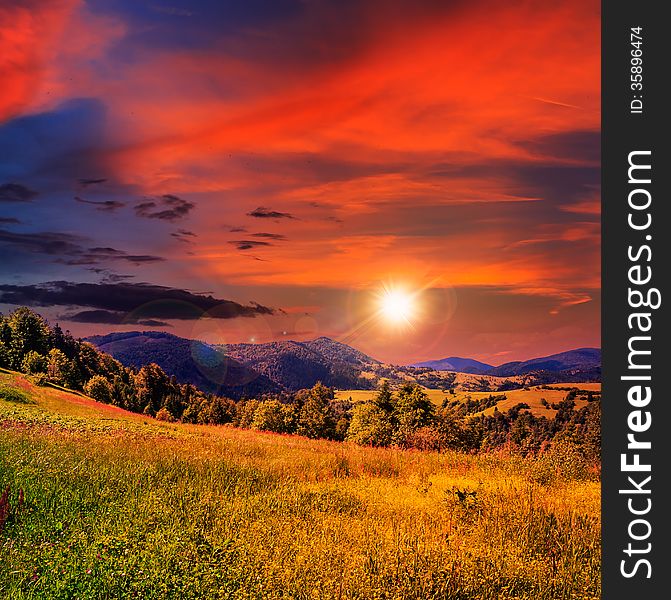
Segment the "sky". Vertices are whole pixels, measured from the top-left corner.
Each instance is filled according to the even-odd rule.
[[[498,364],[600,343],[600,5],[594,0],[544,1],[328,0],[20,0],[0,3],[0,219],[0,311],[26,304],[79,336],[115,331],[156,330],[218,343],[333,337],[380,359],[401,364],[456,355]],[[413,307],[398,322],[379,313],[384,290],[406,295]]]

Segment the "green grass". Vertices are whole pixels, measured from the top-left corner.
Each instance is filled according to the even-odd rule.
[[[55,389],[33,387],[26,378],[0,374],[0,385],[26,394],[35,404],[0,400],[0,487],[10,486],[12,511],[0,536],[0,598],[209,598],[504,599],[598,599],[600,591],[599,483],[585,471],[567,468],[566,460],[534,460],[500,454],[474,456],[380,449],[221,427],[164,424]],[[19,488],[24,491],[24,506],[17,510]]]

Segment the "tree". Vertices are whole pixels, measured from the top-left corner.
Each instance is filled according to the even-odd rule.
[[[297,429],[297,433],[313,439],[320,438],[333,438],[335,431],[335,423],[329,409],[329,401],[334,399],[334,394],[333,390],[325,386],[321,382],[317,382],[310,390],[304,403],[300,410]]]
[[[463,423],[463,419],[457,418],[447,406],[439,412],[436,426],[441,436],[444,447],[456,450],[468,450],[469,448],[466,431]]]
[[[91,344],[87,342],[82,342],[78,344],[78,350],[76,355],[76,359],[82,376],[84,380],[88,380],[96,374],[101,374],[101,356],[97,349]]]
[[[0,367],[7,368],[11,368],[11,333],[11,329],[7,318],[0,314]]]
[[[202,402],[198,418],[200,423],[219,425],[232,422],[235,411],[235,404],[231,399],[213,396]]]
[[[106,403],[108,404],[113,403],[114,393],[114,389],[111,383],[103,377],[99,375],[95,375],[84,385],[84,392],[96,401]]]
[[[171,392],[163,398],[163,403],[161,408],[165,408],[175,419],[179,419],[182,415],[184,411],[185,407],[184,399],[179,392]]]
[[[47,377],[53,383],[67,387],[75,390],[79,379],[77,371],[76,364],[65,356],[61,350],[54,348],[48,352]]]
[[[393,399],[393,395],[390,388],[388,380],[384,380],[378,391],[377,395],[374,397],[373,402],[376,406],[386,413],[391,414],[394,408]]]
[[[362,402],[354,406],[352,410],[352,415],[347,434],[346,439],[362,445],[383,446],[387,446],[392,442],[394,430],[388,414],[375,402]]]
[[[139,405],[143,407],[144,413],[153,416],[162,407],[164,398],[170,393],[169,378],[161,368],[155,363],[151,363],[143,366],[135,376],[135,385],[137,392]]]
[[[8,316],[7,323],[10,330],[3,335],[9,334],[9,350],[11,366],[17,370],[21,368],[23,359],[29,351],[34,351],[45,356],[49,351],[50,331],[46,323],[41,316],[35,313],[26,307],[19,307]]]
[[[236,418],[235,422],[238,427],[248,429],[251,427],[254,417],[255,412],[259,405],[259,401],[251,399],[253,400],[241,400],[236,407]]]
[[[51,329],[50,336],[50,345],[62,351],[68,358],[75,359],[79,350],[80,342],[74,339],[69,331],[63,332],[60,326],[57,324]]]
[[[405,384],[398,390],[393,415],[396,427],[394,438],[394,442],[403,446],[415,430],[432,424],[435,417],[435,408],[428,396],[420,386],[416,384]]]
[[[0,367],[5,368],[11,368],[11,354],[8,348],[4,343],[0,342]]]
[[[284,405],[277,400],[267,400],[260,402],[254,413],[251,424],[251,429],[281,433],[287,432]]]
[[[583,429],[582,447],[587,460],[592,463],[599,463],[601,459],[601,401],[597,400],[589,403],[583,410],[585,414]]]
[[[24,372],[29,374],[46,373],[47,369],[47,357],[32,350],[25,355],[20,369]]]

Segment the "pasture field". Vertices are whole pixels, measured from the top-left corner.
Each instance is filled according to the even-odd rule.
[[[0,384],[0,493],[8,487],[9,510],[0,513],[0,596],[4,598],[99,598],[362,599],[524,600],[593,599],[600,597],[600,486],[594,475],[573,456],[559,450],[531,459],[503,453],[474,455],[381,449],[217,426],[195,426],[160,422],[57,389],[36,386],[19,374],[1,373]]]
[[[503,412],[520,403],[525,403],[529,405],[529,410],[536,416],[554,417],[556,410],[542,404],[542,398],[549,404],[558,403],[566,397],[568,388],[576,388],[583,391],[590,391],[600,394],[601,390],[601,383],[559,383],[546,386],[534,386],[527,388],[497,392],[476,392],[456,389],[454,395],[439,389],[424,389],[433,403],[440,406],[445,398],[451,401],[457,400],[463,402],[470,398],[474,400],[491,396],[500,396],[505,395],[507,399],[499,401],[496,405],[499,411]],[[336,390],[336,397],[340,399],[351,399],[355,402],[368,401],[376,395],[376,390]],[[575,400],[576,409],[582,408],[587,404],[587,400],[578,396]],[[494,411],[494,407],[485,410],[482,414],[491,415]]]

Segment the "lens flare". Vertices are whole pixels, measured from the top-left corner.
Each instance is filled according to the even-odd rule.
[[[417,312],[417,303],[415,295],[399,287],[385,287],[378,296],[378,315],[389,323],[397,326],[404,325],[410,325]]]
[[[386,318],[394,322],[409,320],[412,314],[412,300],[410,296],[400,291],[389,291],[382,296],[381,307],[382,312]]]

